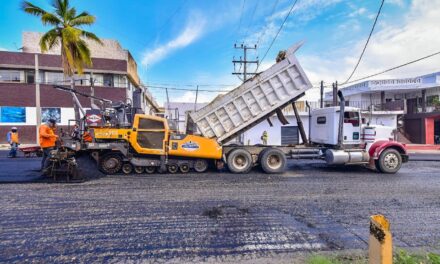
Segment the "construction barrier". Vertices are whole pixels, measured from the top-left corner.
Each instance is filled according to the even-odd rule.
[[[385,216],[381,215],[374,215],[370,217],[370,225],[369,248],[369,264],[392,264],[392,236],[390,230],[390,226],[389,222]]]

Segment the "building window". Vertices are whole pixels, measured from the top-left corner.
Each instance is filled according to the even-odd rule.
[[[104,78],[102,74],[95,74],[93,75],[94,81],[94,85],[97,86],[103,86],[104,82],[103,78]]]
[[[44,83],[49,84],[64,84],[65,79],[64,78],[64,74],[61,72],[45,72],[45,74]]]
[[[440,97],[439,99],[439,95],[430,95],[432,96],[428,96],[427,95],[426,100],[428,106],[432,106],[438,104]]]
[[[91,78],[90,74],[84,74],[82,75],[75,75],[74,78],[76,87],[77,86],[90,86],[90,78]]]
[[[112,87],[114,86],[113,79],[113,75],[109,74],[104,74],[103,77],[103,85],[108,87]]]
[[[35,83],[35,71],[31,70],[27,70],[26,72],[25,70],[25,75],[26,83],[31,84]]]
[[[23,71],[15,70],[0,70],[0,82],[24,82],[24,73]]]
[[[124,75],[114,75],[114,87],[125,88],[127,88],[127,77]]]

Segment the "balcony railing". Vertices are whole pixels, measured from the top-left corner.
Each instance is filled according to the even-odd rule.
[[[383,104],[377,101],[346,101],[345,105],[349,107],[353,107],[358,108],[363,111],[371,111],[369,110],[378,111],[405,111],[405,104],[404,100],[386,102]],[[309,112],[305,101],[296,101],[295,104],[299,112]],[[294,114],[292,106],[290,104],[282,110],[285,115],[292,115]],[[310,110],[312,110],[320,108],[320,102],[315,101],[311,102],[307,102],[310,107]],[[332,106],[332,102],[324,102],[323,106],[326,107]]]

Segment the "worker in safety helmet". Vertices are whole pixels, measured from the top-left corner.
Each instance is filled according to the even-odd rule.
[[[263,145],[267,145],[268,139],[268,132],[266,131],[264,131],[261,137],[261,138]]]
[[[44,169],[48,167],[48,161],[47,159],[49,155],[51,150],[55,149],[56,143],[58,139],[58,137],[55,133],[56,129],[56,120],[54,119],[49,119],[46,123],[41,125],[39,131],[39,139],[40,145],[43,151],[43,157],[41,165],[41,170],[44,171]]]
[[[15,158],[17,155],[17,150],[19,143],[19,136],[18,132],[17,127],[12,127],[10,131],[7,134],[7,140],[11,147],[8,157],[11,158]]]

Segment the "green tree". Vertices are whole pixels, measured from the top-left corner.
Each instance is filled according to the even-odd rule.
[[[102,45],[101,40],[93,33],[84,30],[80,27],[92,25],[96,20],[95,16],[91,15],[87,12],[77,13],[76,9],[69,4],[69,0],[54,0],[52,4],[53,12],[49,12],[27,1],[22,2],[22,10],[27,13],[39,17],[44,25],[52,26],[53,28],[46,32],[41,38],[39,43],[42,53],[60,45],[63,70],[64,74],[71,77],[76,73],[82,74],[85,66],[92,66],[91,53],[85,41],[87,39],[94,41]]]

